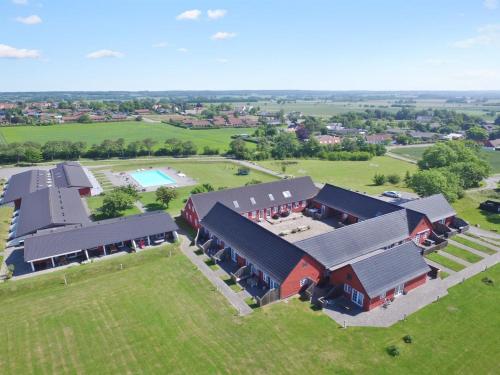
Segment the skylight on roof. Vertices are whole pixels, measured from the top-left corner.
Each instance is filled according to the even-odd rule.
[[[255,206],[256,202],[254,197],[250,197],[250,200],[253,206],[254,204]]]
[[[286,198],[291,198],[292,195],[291,195],[290,191],[283,191],[283,196]]]
[[[239,208],[239,204],[236,200],[234,201],[233,202],[234,207],[235,205],[235,208]]]
[[[275,200],[273,194],[268,194],[270,200],[273,201]]]

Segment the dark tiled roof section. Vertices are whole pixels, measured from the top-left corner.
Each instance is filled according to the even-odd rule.
[[[59,226],[89,222],[87,214],[77,190],[73,189],[52,187],[39,190],[24,197],[21,205],[16,232],[17,237],[36,232],[38,230],[55,226]]]
[[[54,229],[49,230],[29,236],[25,240],[24,258],[27,262],[39,259],[44,259],[55,256],[92,248],[103,245],[115,243],[161,233],[174,231],[178,230],[176,223],[168,213],[161,211],[157,211],[142,214],[111,219]]]
[[[41,170],[29,170],[14,175],[10,177],[3,199],[3,203],[7,203],[12,202],[40,189],[45,188],[51,183],[49,179],[50,175],[47,171]]]
[[[369,219],[378,216],[400,210],[400,207],[373,197],[360,193],[332,185],[326,184],[319,192],[315,199],[317,202],[340,211],[348,213],[363,220]]]
[[[426,263],[421,254],[421,249],[416,245],[410,241],[368,258],[362,260],[351,265],[353,269],[369,297],[372,298],[376,297],[404,283],[429,272],[430,268]]]
[[[327,268],[332,268],[338,265],[369,253],[395,244],[401,241],[407,240],[411,231],[411,227],[406,210],[401,210],[387,214],[353,224],[313,237],[294,243],[321,263]]]
[[[417,199],[401,204],[401,206],[426,215],[429,220],[434,223],[435,222],[456,215],[456,212],[446,199],[442,194],[437,194],[428,197]]]
[[[285,204],[311,199],[316,195],[318,190],[309,176],[299,178],[289,179],[266,183],[251,185],[242,187],[192,195],[191,198],[200,220],[204,217],[217,202],[221,202],[228,207],[242,213]],[[285,196],[283,192],[289,192],[291,196]],[[251,201],[253,197],[255,204]]]
[[[220,203],[216,203],[210,211],[204,218],[201,223],[203,227],[220,239],[228,246],[232,248],[238,253],[258,268],[267,273],[277,282],[282,283],[306,254],[296,246],[267,230],[258,224],[244,217],[240,214]]]
[[[76,162],[64,162],[56,165],[56,167],[51,170],[52,178],[53,176],[54,184],[58,187],[72,187],[77,188],[92,187],[92,185],[80,164]]]

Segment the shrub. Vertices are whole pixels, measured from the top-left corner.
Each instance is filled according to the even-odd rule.
[[[387,353],[392,356],[395,357],[400,355],[400,351],[399,350],[395,345],[392,345],[387,348]]]
[[[495,285],[494,284],[494,281],[490,278],[488,277],[484,277],[481,281],[485,284],[491,286]]]
[[[403,337],[403,341],[408,344],[411,344],[413,341],[413,339],[411,335],[407,335]]]
[[[385,184],[386,180],[386,176],[382,174],[378,174],[378,173],[374,175],[373,180],[374,184],[378,186]]]
[[[399,175],[395,174],[391,174],[387,176],[387,181],[392,184],[395,185],[400,183],[401,179],[401,177]]]

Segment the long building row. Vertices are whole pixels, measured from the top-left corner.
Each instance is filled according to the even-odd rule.
[[[258,300],[285,298],[305,291],[324,290],[324,296],[341,294],[366,311],[378,306],[425,283],[430,269],[422,255],[428,245],[444,242],[447,235],[453,232],[467,229],[467,223],[456,217],[456,213],[442,195],[436,195],[399,204],[390,203],[364,194],[327,184],[320,191],[308,176],[239,188],[193,195],[189,198],[182,212],[183,217],[198,231],[198,242],[205,252],[218,261],[227,263],[236,281],[250,280],[263,291]],[[319,220],[339,222],[339,226],[297,241],[289,241],[266,228],[262,223],[273,222],[276,218],[303,211],[315,215]]]

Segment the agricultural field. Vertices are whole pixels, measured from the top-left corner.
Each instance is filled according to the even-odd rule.
[[[300,373],[385,374],[390,373],[419,374],[433,372],[444,374],[498,373],[498,335],[492,333],[500,331],[500,306],[497,302],[499,284],[487,285],[480,280],[486,276],[496,281],[500,279],[500,267],[496,266],[451,289],[450,294],[389,328],[341,328],[325,315],[297,299],[264,307],[245,317],[239,317],[226,301],[182,254],[173,247],[165,247],[81,266],[29,279],[0,284],[0,297],[3,303],[3,323],[0,327],[0,335],[6,339],[0,341],[2,374],[139,373],[256,373]],[[386,348],[396,344],[401,354],[396,358],[387,355]],[[413,344],[405,344],[402,339],[406,335],[412,335]],[[63,284],[63,273],[68,281],[68,287]]]
[[[124,122],[97,123],[87,124],[65,124],[49,126],[26,126],[6,127],[0,128],[0,139],[7,143],[31,141],[41,143],[53,140],[85,141],[89,147],[106,139],[113,139],[124,138],[126,142],[151,138],[157,141],[157,148],[163,145],[164,141],[169,138],[177,138],[183,141],[192,141],[198,146],[200,153],[204,146],[219,148],[221,152],[227,151],[232,135],[252,132],[254,130],[249,128],[225,129],[191,130],[177,127],[162,123],[151,123],[131,121]],[[249,148],[253,144],[248,143]]]
[[[397,174],[403,179],[407,170],[411,173],[415,172],[417,168],[416,165],[385,156],[380,157],[375,157],[369,161],[328,161],[308,159],[309,160],[289,160],[285,163],[286,168],[284,173],[296,177],[310,175],[316,183],[329,183],[343,187],[373,194],[377,194],[387,190],[395,190],[410,191],[405,187],[403,182],[397,185],[386,184],[382,186],[377,186],[373,184],[372,179],[376,173],[386,174]],[[283,161],[261,161],[260,165],[278,172],[282,172]]]

